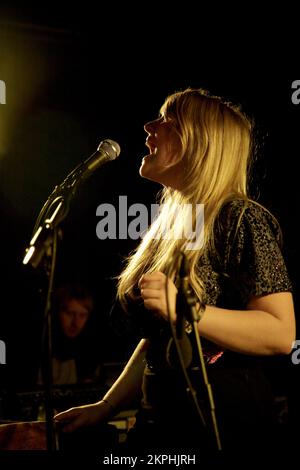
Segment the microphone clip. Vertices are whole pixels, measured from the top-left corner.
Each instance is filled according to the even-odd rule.
[[[177,320],[176,321],[176,329],[177,337],[181,340],[185,323],[190,324],[200,320],[205,309],[205,306],[199,300],[191,287],[189,280],[189,263],[184,253],[180,251],[180,256],[178,264],[178,276],[176,282],[176,286],[178,290],[177,294],[176,307]]]

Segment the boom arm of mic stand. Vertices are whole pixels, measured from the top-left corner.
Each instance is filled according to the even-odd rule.
[[[23,260],[23,264],[25,265],[29,263],[35,268],[37,268],[41,261],[43,257],[47,252],[52,242],[53,238],[53,231],[63,219],[66,215],[68,211],[68,207],[65,206],[65,201],[61,198],[56,198],[58,199],[52,202],[57,204],[50,218],[45,220],[39,225],[32,238],[29,245],[26,250],[26,253]]]
[[[57,227],[65,218],[68,214],[71,201],[74,196],[80,180],[81,171],[76,168],[59,186],[56,186],[41,210],[35,224],[32,238],[28,247],[27,247],[25,256],[23,260],[23,264],[31,263],[34,268],[35,268],[39,265],[51,242],[52,234],[53,229]]]
[[[69,205],[71,200],[74,196],[79,183],[82,172],[82,164],[79,164],[65,179],[61,184],[56,186],[52,192],[43,206],[36,220],[34,228],[33,233],[35,233],[41,224],[42,219],[46,218],[54,202],[59,198],[65,200]]]

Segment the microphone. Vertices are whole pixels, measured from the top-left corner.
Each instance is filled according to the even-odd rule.
[[[105,140],[101,141],[96,151],[88,158],[83,162],[78,165],[66,178],[62,184],[63,186],[67,183],[68,185],[72,179],[73,180],[71,186],[78,180],[83,180],[87,178],[95,171],[99,169],[102,165],[108,161],[115,160],[119,155],[121,150],[118,143],[110,139]]]
[[[96,151],[88,158],[77,166],[64,180],[61,184],[56,186],[44,205],[36,221],[29,247],[26,249],[23,264],[28,264],[29,260],[34,267],[37,267],[41,260],[45,252],[52,242],[52,234],[53,228],[57,226],[66,216],[69,210],[70,201],[75,194],[78,185],[91,175],[94,171],[98,169],[105,163],[116,159],[120,153],[120,147],[118,143],[109,139],[101,141]]]

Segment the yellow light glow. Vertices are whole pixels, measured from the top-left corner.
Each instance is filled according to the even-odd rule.
[[[23,260],[23,264],[26,265],[27,265],[31,258],[32,258],[34,251],[35,253],[35,248],[34,246],[30,246],[27,251],[25,256]]]

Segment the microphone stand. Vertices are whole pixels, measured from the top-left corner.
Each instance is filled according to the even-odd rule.
[[[70,203],[75,194],[78,187],[89,175],[107,161],[113,160],[119,156],[120,150],[120,145],[109,139],[101,142],[96,151],[86,160],[78,165],[65,179],[60,185],[56,186],[39,213],[33,231],[33,236],[22,263],[26,265],[30,262],[33,267],[37,268],[43,258],[47,255],[50,259],[50,270],[47,271],[48,279],[48,288],[47,292],[44,316],[43,348],[42,355],[42,373],[45,390],[45,407],[46,421],[47,449],[51,451],[57,449],[58,445],[55,436],[53,418],[52,393],[53,382],[52,365],[52,328],[51,301],[53,289],[57,250],[57,242],[60,231],[59,225],[65,218],[69,211]]]
[[[43,348],[42,353],[42,368],[41,368],[45,394],[45,409],[46,431],[47,451],[53,451],[58,450],[58,444],[53,417],[54,413],[53,408],[52,390],[53,384],[52,350],[52,319],[51,300],[53,289],[56,260],[57,251],[58,227],[54,227],[52,235],[52,252],[50,268],[48,272],[48,285],[44,316],[44,327],[42,344]]]
[[[179,313],[179,321],[176,325],[178,331],[182,331],[184,318],[185,315],[187,321],[192,325],[192,329],[196,344],[197,353],[201,368],[203,378],[207,391],[212,424],[218,450],[222,450],[221,442],[218,427],[215,410],[215,407],[212,389],[209,382],[199,333],[197,325],[204,311],[205,310],[195,308],[199,301],[194,294],[188,281],[187,272],[187,261],[185,255],[181,253],[183,259],[181,263],[181,275],[184,271],[184,276],[180,276],[180,285],[178,291],[180,291],[180,296],[182,296],[180,303],[181,309],[180,314],[177,310],[177,316]]]
[[[23,262],[25,265],[29,263],[36,269],[43,259],[47,257],[46,268],[46,274],[48,278],[48,283],[44,314],[44,322],[42,340],[42,350],[41,369],[45,395],[45,414],[47,451],[53,451],[58,450],[58,442],[53,419],[54,414],[52,393],[53,383],[52,356],[52,310],[51,305],[57,254],[58,239],[61,233],[61,229],[59,225],[65,218],[68,214],[71,200],[74,195],[78,185],[76,183],[80,182],[79,174],[74,170],[63,182],[62,184],[56,187],[44,205],[36,221],[34,229],[34,233],[26,252]]]
[[[175,345],[178,356],[180,367],[186,382],[186,391],[188,396],[193,403],[197,411],[198,416],[201,422],[203,427],[206,428],[206,422],[197,397],[196,392],[191,382],[189,375],[188,375],[184,359],[182,352],[180,341],[183,335],[183,317],[179,317],[179,321],[176,321],[176,325],[175,327],[171,318],[171,311],[169,299],[168,284],[168,279],[171,275],[172,265],[170,265],[166,273],[167,278],[165,286],[167,308],[168,314],[172,335]],[[177,312],[178,305],[177,303],[176,308]]]

